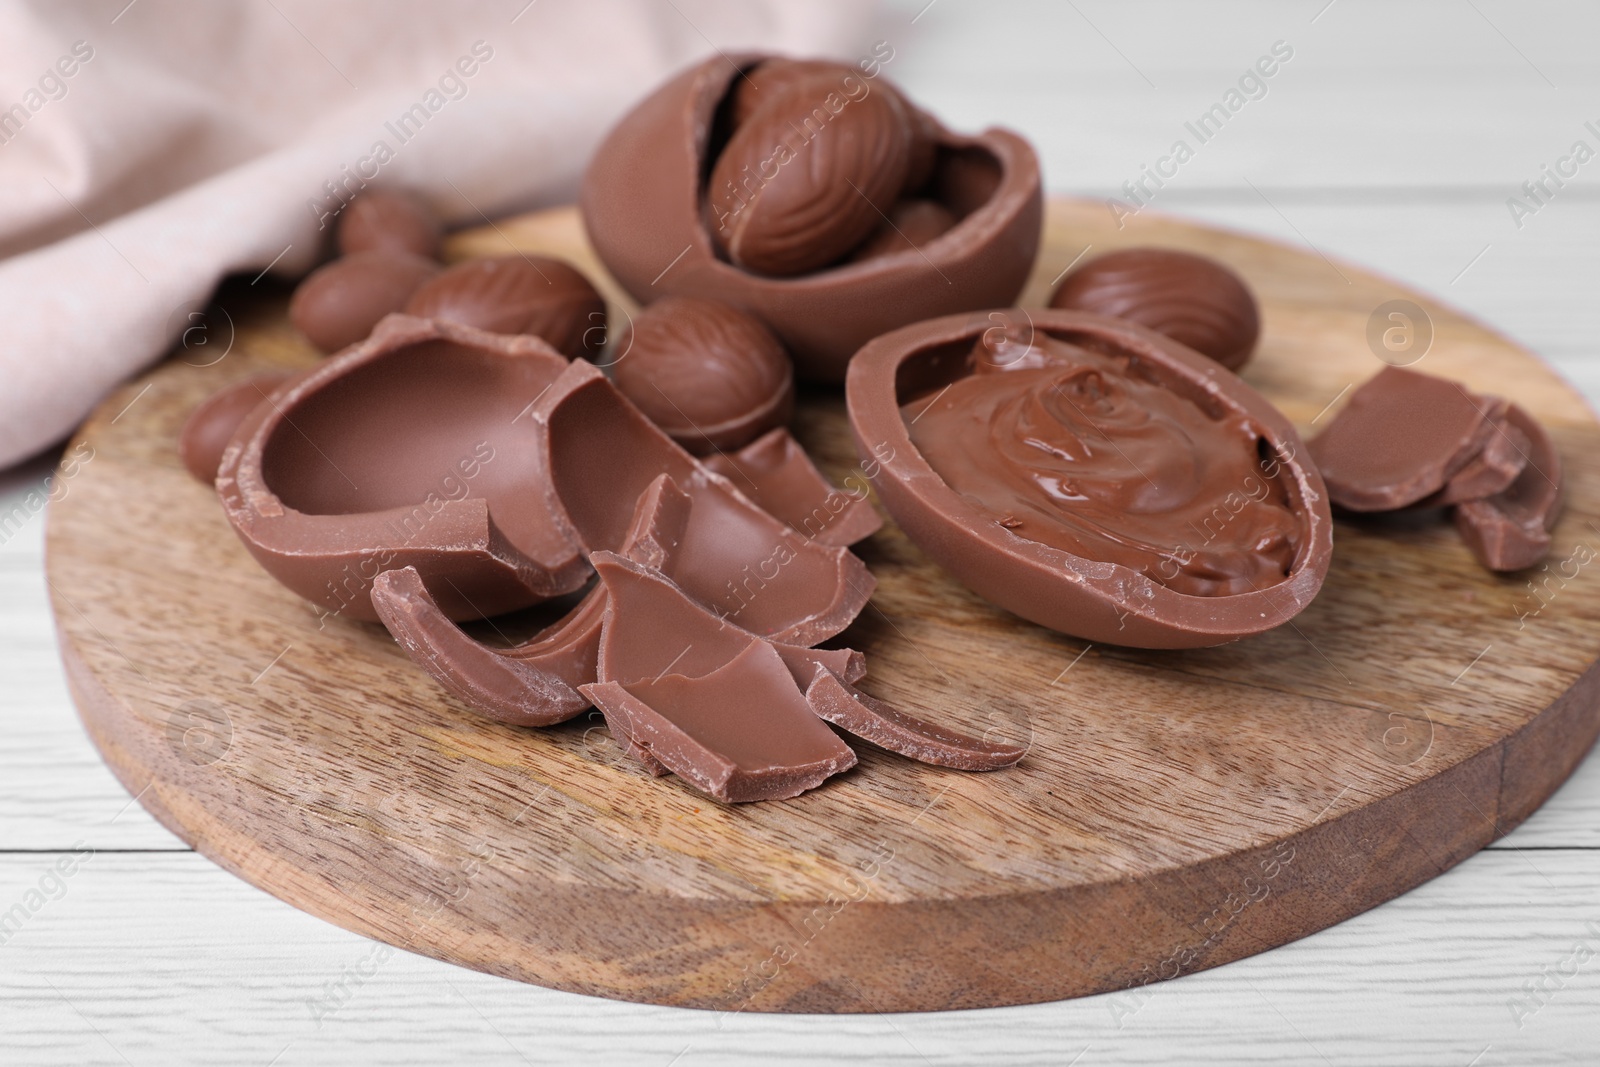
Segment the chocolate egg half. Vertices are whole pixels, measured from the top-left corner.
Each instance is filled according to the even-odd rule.
[[[590,570],[535,490],[533,405],[570,364],[539,338],[493,334],[463,325],[396,314],[384,320],[365,341],[291,379],[248,415],[223,453],[215,485],[231,525],[261,566],[290,589],[331,613],[368,621],[378,618],[369,597],[373,580],[385,570],[414,567],[443,612],[453,619],[471,619],[514,610],[581,587]]]
[[[839,382],[852,355],[864,343],[885,331],[932,316],[1011,304],[1025,283],[1038,250],[1043,213],[1038,160],[1025,139],[996,128],[970,138],[925,123],[938,142],[933,176],[920,194],[939,201],[960,221],[924,248],[830,267],[794,277],[762,277],[719,258],[701,208],[719,114],[735,80],[769,56],[746,54],[708,59],[657,89],[616,125],[595,154],[583,181],[582,210],[589,238],[612,275],[642,304],[671,294],[719,299],[753,312],[775,332],[794,358],[797,374],[804,379]]]
[[[855,445],[883,503],[913,542],[975,593],[1033,622],[1092,641],[1146,648],[1204,647],[1230,641],[1283,624],[1310,604],[1328,571],[1333,525],[1325,488],[1292,424],[1264,398],[1206,357],[1138,324],[1080,312],[1012,310],[951,316],[903,327],[866,345],[851,364],[846,390]]]

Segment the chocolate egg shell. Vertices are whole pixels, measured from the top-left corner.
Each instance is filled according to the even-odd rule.
[[[340,253],[347,255],[364,251],[382,251],[405,252],[429,258],[437,258],[441,241],[442,227],[437,216],[428,205],[415,195],[399,190],[374,189],[358,195],[340,214],[337,236]]]
[[[669,297],[646,307],[634,317],[631,331],[618,346],[622,354],[611,372],[617,388],[686,450],[696,455],[741,448],[762,433],[787,423],[794,409],[793,367],[779,342],[758,319],[718,301]]]
[[[529,334],[540,337],[569,358],[595,358],[604,346],[606,319],[605,302],[590,281],[567,263],[550,257],[513,255],[469,260],[448,268],[417,289],[404,308],[407,314],[453,321],[501,334]]]
[[[1160,334],[1128,322],[1074,311],[1013,311],[996,313],[1009,319],[1026,315],[1031,329],[1089,348],[1120,353],[1137,362],[1141,374],[1181,393],[1212,419],[1243,419],[1255,429],[1260,453],[1278,457],[1275,476],[1300,524],[1300,541],[1293,563],[1282,581],[1254,591],[1220,596],[1191,595],[1166,587],[1130,566],[1083,557],[1014,535],[996,515],[950,487],[916,448],[900,405],[906,401],[932,395],[973,372],[973,342],[995,327],[993,314],[949,316],[905,327],[870,342],[851,364],[846,390],[855,444],[884,504],[913,542],[970,589],[994,603],[1038,624],[1096,642],[1153,648],[1201,647],[1227,642],[1283,624],[1311,602],[1326,575],[1332,551],[1332,521],[1321,477],[1303,458],[1305,449],[1289,420],[1239,378],[1221,371],[1212,361]]]
[[[1038,162],[1029,144],[1003,129],[965,138],[940,129],[938,160],[930,187],[961,222],[921,256],[885,257],[784,279],[754,275],[718,258],[701,211],[702,185],[716,112],[738,70],[766,57],[736,54],[730,63],[716,56],[678,76],[643,101],[611,131],[594,157],[583,182],[582,207],[588,235],[612,275],[642,304],[670,294],[720,299],[753,312],[769,326],[789,350],[801,379],[840,382],[851,355],[865,342],[889,329],[937,315],[1011,304],[1024,285],[1039,247],[1042,207]]]
[[[232,527],[259,563],[285,586],[331,613],[368,621],[378,618],[369,597],[372,581],[384,570],[414,566],[443,612],[453,619],[470,619],[514,610],[582,586],[589,569],[534,490],[533,451],[537,435],[528,413],[533,403],[570,364],[538,338],[492,334],[454,323],[396,315],[384,320],[366,341],[298,375],[245,418],[223,456],[215,484]]]
[[[442,270],[438,263],[407,252],[367,251],[341,257],[315,270],[300,283],[290,300],[289,317],[294,326],[320,351],[333,352],[365,339],[384,316],[401,310],[419,287]]]
[[[1158,248],[1132,248],[1107,253],[1089,260],[1067,275],[1050,300],[1050,307],[1085,311],[1134,321],[1167,336],[1236,371],[1248,361],[1260,334],[1259,313],[1255,298],[1239,276],[1215,260],[1182,251]]]

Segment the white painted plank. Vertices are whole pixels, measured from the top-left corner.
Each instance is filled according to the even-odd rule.
[[[1522,1064],[1570,1063],[1591,1051],[1600,1003],[1600,853],[1485,853],[1387,906],[1270,953],[1130,994],[982,1012],[880,1016],[734,1016],[600,1001],[494,979],[407,954],[389,952],[280,904],[192,855],[98,855],[85,863],[0,951],[0,1039],[9,1054],[27,1063],[165,1063],[299,1064],[573,1063],[601,1055],[606,1064],[689,1065],[826,1062],[1067,1064],[1087,1046],[1079,1064],[1322,1062],[1405,1064]],[[41,883],[54,856],[0,858],[0,905],[8,906]],[[1547,979],[1544,1003],[1526,999],[1522,984],[1565,968],[1571,975]],[[318,1025],[316,1006],[342,979],[348,991]],[[1571,958],[1581,940],[1596,957]]]

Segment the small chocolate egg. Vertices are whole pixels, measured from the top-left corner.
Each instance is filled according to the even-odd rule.
[[[441,271],[439,263],[408,252],[364,251],[341,257],[315,270],[300,283],[290,300],[289,315],[294,326],[320,351],[333,352],[365,339],[384,316],[402,309],[414,291]]]
[[[873,235],[850,255],[850,261],[856,262],[880,256],[919,248],[953,228],[958,220],[948,208],[936,201],[919,199],[898,201],[890,210],[887,218]]]
[[[1165,335],[1237,371],[1249,360],[1260,334],[1258,303],[1243,280],[1229,268],[1207,257],[1169,249],[1132,247],[1095,257],[1067,275],[1049,302],[1052,308],[1087,311],[1130,320]]]
[[[630,333],[620,341],[612,375],[617,388],[660,428],[691,453],[699,455],[739,448],[762,434],[789,421],[794,405],[793,369],[789,357],[772,332],[755,317],[721,302],[695,298],[664,298],[635,315]]]
[[[440,221],[429,205],[414,195],[400,190],[375,189],[360,194],[341,213],[338,224],[337,239],[340,252],[346,255],[364,251],[383,251],[406,252],[430,258],[438,258],[442,229]]]
[[[569,358],[595,358],[605,345],[607,317],[604,300],[590,281],[568,263],[548,257],[514,255],[470,260],[448,268],[414,292],[404,311],[410,315],[458,322],[499,334],[528,334],[540,337]]]
[[[240,425],[255,407],[291,375],[284,372],[270,372],[251,376],[221,389],[196,406],[181,429],[178,444],[179,457],[192,476],[207,486],[213,483],[224,451]]]

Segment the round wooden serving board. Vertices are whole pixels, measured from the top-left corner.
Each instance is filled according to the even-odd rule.
[[[222,866],[301,909],[393,945],[519,980],[606,997],[730,1011],[903,1011],[1022,1004],[1115,989],[1222,964],[1305,935],[1383,902],[1446,870],[1523,820],[1574,770],[1600,729],[1600,568],[1590,567],[1600,536],[1600,427],[1580,397],[1532,354],[1437,302],[1311,252],[1143,214],[1119,230],[1097,202],[1053,202],[1036,276],[1021,303],[1040,305],[1055,277],[1084,250],[1151,243],[1202,251],[1238,268],[1262,299],[1265,336],[1245,376],[1306,432],[1334,399],[1382,367],[1367,342],[1369,315],[1389,299],[1413,299],[1430,313],[1434,341],[1418,368],[1514,399],[1552,427],[1569,470],[1569,503],[1546,568],[1498,577],[1478,565],[1441,518],[1337,525],[1334,564],[1319,598],[1289,626],[1221,648],[1176,653],[1090,646],[1010,617],[953,583],[891,524],[859,548],[880,583],[871,604],[842,640],[867,654],[866,690],[921,716],[1031,744],[1020,766],[984,775],[928,767],[859,744],[860,766],[795,800],[727,807],[640,772],[610,739],[597,713],[551,730],[517,729],[482,720],[436,686],[378,626],[318,615],[256,566],[229,529],[213,493],[184,473],[174,449],[180,424],[197,401],[239,376],[314,358],[286,324],[284,293],[227,288],[190,345],[90,417],[67,455],[74,472],[49,514],[47,568],[68,678],[90,734],[119,778],[163,824]],[[453,238],[451,258],[518,249],[561,255],[601,278],[573,209],[519,218]],[[805,394],[795,431],[837,480],[854,466],[840,395]],[[532,618],[497,621],[505,633],[539,624]]]

